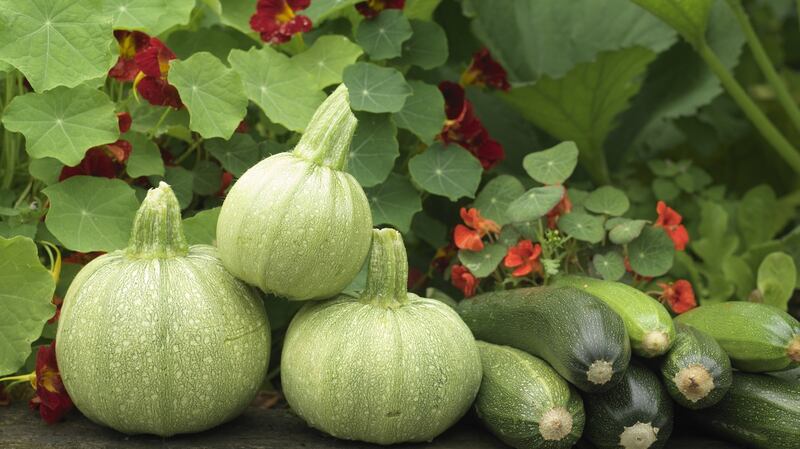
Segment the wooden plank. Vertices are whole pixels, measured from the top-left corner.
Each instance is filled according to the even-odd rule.
[[[62,423],[48,425],[22,403],[7,407],[0,407],[0,448],[7,449],[105,448],[150,448],[154,446],[162,446],[172,448],[238,448],[289,449],[362,449],[386,447],[369,444],[341,441],[307,427],[303,421],[286,409],[264,409],[251,407],[233,421],[199,434],[181,435],[166,439],[147,435],[129,436],[95,424],[76,412],[71,413]],[[399,449],[417,449],[423,447],[438,449],[501,449],[507,447],[485,431],[473,416],[469,415],[431,444],[402,445],[390,446]]]

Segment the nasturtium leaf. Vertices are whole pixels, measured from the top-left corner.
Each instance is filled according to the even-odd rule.
[[[585,241],[591,243],[598,243],[603,240],[605,234],[605,230],[603,226],[603,218],[593,215],[581,212],[571,212],[560,217],[557,223],[558,229],[576,240]]]
[[[710,12],[715,0],[634,0],[632,1],[645,9],[665,22],[677,31],[688,41],[695,45],[697,45],[704,41],[706,29]]]
[[[403,14],[402,10],[394,9],[385,9],[372,19],[361,21],[357,27],[355,34],[356,41],[366,52],[372,60],[382,60],[400,56],[402,49],[402,44],[412,36],[412,29],[407,18]]]
[[[510,221],[515,223],[531,221],[537,220],[546,214],[556,206],[563,197],[565,191],[562,185],[547,186],[535,187],[529,190],[511,202],[506,211],[507,216]]]
[[[243,88],[242,81],[238,74],[224,65],[219,59],[207,52],[199,52],[184,60],[172,61],[169,73],[169,82],[176,87],[190,115],[190,127],[204,138],[221,137],[226,139],[230,137],[246,114],[247,100]]]
[[[613,243],[622,245],[630,242],[637,238],[641,234],[642,230],[647,223],[645,220],[638,220],[620,219],[621,221],[609,229],[609,240]]]
[[[747,298],[756,287],[756,280],[753,271],[744,259],[738,256],[733,256],[725,259],[721,265],[722,272],[725,278],[729,280],[735,287],[735,292],[739,298]]]
[[[192,12],[195,6],[195,0],[165,0],[166,11],[162,14],[156,27],[157,35],[177,25],[184,25],[190,22]],[[243,4],[247,2],[244,0],[240,0]]]
[[[81,252],[108,251],[127,247],[134,216],[139,206],[134,190],[122,180],[85,176],[76,176],[42,190],[50,201],[50,209],[46,217],[46,225],[49,231],[68,249]]]
[[[619,216],[624,214],[630,206],[629,200],[623,191],[611,186],[602,186],[590,193],[583,204],[586,209],[592,212],[612,216]]]
[[[358,124],[352,141],[348,158],[347,171],[356,178],[363,187],[371,187],[384,181],[392,170],[395,159],[399,156],[398,143],[396,136],[396,128],[388,114],[357,113]]]
[[[319,89],[307,73],[293,64],[288,57],[269,47],[265,46],[259,49],[253,48],[248,51],[232,50],[228,58],[232,67],[241,77],[247,97],[258,105],[271,121],[280,124],[293,131],[303,131],[315,111],[325,98],[325,94]]]
[[[412,89],[398,70],[387,67],[382,67],[369,63],[359,62],[345,68],[343,75],[343,80],[349,91],[349,99],[353,110],[377,113],[388,112],[394,113],[402,110],[407,97],[412,94]]]
[[[516,245],[522,235],[520,231],[513,226],[503,226],[500,233],[498,237],[498,242],[510,247]]]
[[[194,179],[194,172],[188,170],[180,166],[174,167],[166,167],[164,177],[151,177],[150,181],[152,185],[157,185],[161,179],[170,185],[180,205],[181,209],[185,209],[189,206],[193,199]]]
[[[222,168],[217,164],[211,161],[205,161],[201,160],[194,166],[193,170],[194,174],[193,178],[193,191],[199,195],[211,195],[219,191],[221,183]]]
[[[28,166],[28,171],[32,177],[41,181],[46,185],[55,184],[58,180],[61,172],[64,166],[64,164],[54,158],[46,157],[45,158],[35,159],[31,159]]]
[[[543,184],[560,184],[565,182],[571,175],[577,165],[579,152],[575,142],[570,141],[562,142],[551,148],[526,155],[523,161],[523,167],[530,177]]]
[[[504,245],[497,243],[485,245],[482,251],[477,252],[462,250],[458,251],[458,257],[461,263],[469,269],[472,274],[479,278],[489,276],[497,267],[503,259],[506,253],[507,249]]]
[[[674,161],[667,159],[653,159],[646,162],[648,167],[653,174],[660,177],[673,177],[682,172],[686,171],[691,163],[689,160]]]
[[[123,29],[140,30],[152,35],[157,35],[176,25],[183,25],[189,22],[189,14],[194,6],[194,0],[105,0],[103,4],[103,11],[112,18],[112,24],[115,29]]]
[[[0,0],[0,59],[14,66],[22,72],[35,91],[40,92],[59,86],[75,87],[86,81],[105,76],[116,60],[116,42],[113,37],[111,22],[103,12],[101,0]]]
[[[667,202],[677,198],[680,194],[680,190],[676,184],[672,179],[662,178],[654,178],[652,184],[652,190],[657,200],[665,201]]]
[[[529,120],[552,135],[563,140],[573,140],[577,145],[584,168],[598,181],[605,181],[608,175],[601,171],[605,165],[603,157],[603,142],[613,127],[616,116],[628,106],[628,101],[638,90],[641,84],[641,76],[656,54],[643,47],[634,47],[616,51],[601,53],[594,62],[578,65],[562,78],[558,79],[543,77],[533,85],[514,89],[502,96]]]
[[[177,130],[183,130],[186,134],[190,134],[189,127],[189,114],[185,108],[177,110],[167,107],[160,107],[151,105],[145,101],[129,101],[127,105],[128,111],[132,117],[131,130],[144,134],[148,134],[154,136],[159,136],[164,134],[175,135]]]
[[[488,182],[478,194],[473,205],[474,208],[478,209],[483,217],[490,219],[501,225],[508,223],[511,221],[507,214],[508,207],[512,202],[523,194],[525,190],[522,184],[516,177],[509,175],[501,175]]]
[[[229,53],[234,49],[246,50],[256,45],[255,41],[237,31],[218,26],[207,28],[200,28],[196,30],[178,30],[170,33],[166,43],[169,48],[175,53],[178,59],[186,59],[196,53],[206,51],[223,61],[227,60]]]
[[[452,145],[446,147],[439,143],[434,143],[422,153],[413,157],[409,162],[409,171],[413,180],[426,191],[430,193],[447,197],[453,201],[463,197],[473,198],[480,182],[483,169],[479,161],[472,155],[460,146]]]
[[[256,9],[257,0],[218,0],[222,11],[220,17],[222,23],[240,31],[245,34],[249,34],[253,33],[249,23],[251,17]]]
[[[634,239],[628,246],[628,253],[630,265],[634,272],[642,276],[656,277],[666,274],[672,266],[675,251],[673,242],[661,228],[645,227],[638,238]]]
[[[758,269],[757,280],[757,285],[763,296],[764,303],[777,307],[782,310],[787,310],[788,302],[792,296],[795,288],[797,270],[793,258],[789,255],[783,252],[774,252],[765,257]]]
[[[204,143],[205,149],[221,163],[223,168],[238,178],[242,176],[245,171],[257,163],[262,158],[257,144],[248,134],[235,133],[230,140],[218,139],[212,139]]]
[[[77,165],[90,147],[113,142],[119,137],[118,121],[115,114],[113,102],[101,91],[85,86],[73,88],[60,87],[44,93],[30,93],[14,98],[5,110],[2,120],[6,129],[22,133],[26,138],[26,150],[32,158],[53,157],[70,166]]]
[[[403,233],[408,232],[413,218],[416,213],[422,210],[422,204],[419,193],[405,177],[392,173],[386,181],[374,187],[364,189],[371,208],[374,225],[385,224],[391,225]]]
[[[55,311],[52,301],[55,283],[50,273],[40,262],[37,247],[31,239],[23,237],[15,237],[10,239],[0,238],[0,310],[4,310],[0,317],[0,376],[15,373],[25,362],[31,351],[31,345],[39,336],[46,321],[52,317]]]
[[[601,275],[603,279],[610,281],[618,281],[625,273],[624,261],[621,255],[615,251],[611,251],[605,254],[595,254],[592,260],[595,270]]]
[[[428,21],[432,20],[433,14],[436,9],[442,0],[406,0],[403,10],[405,15],[410,18],[419,19],[422,21]]]
[[[308,17],[309,17],[315,26],[320,24],[323,20],[332,15],[340,12],[345,9],[354,7],[353,5],[362,0],[313,0],[307,9],[297,12]]]
[[[20,221],[20,220],[9,219],[5,221],[0,221],[0,237],[11,238],[18,237],[26,237],[35,240],[38,228],[37,223],[32,223]]]
[[[410,39],[404,42],[402,46],[402,55],[398,58],[391,62],[401,65],[413,65],[428,70],[441,66],[446,62],[449,55],[447,38],[445,33],[441,26],[434,21],[411,20],[410,22],[413,33]]]
[[[766,184],[762,184],[747,191],[742,198],[736,211],[736,223],[746,246],[751,247],[757,244],[765,242],[773,238],[787,223],[794,213],[794,209],[781,206],[772,188]]]
[[[413,80],[408,82],[414,92],[407,98],[403,107],[400,111],[392,115],[398,127],[409,130],[427,144],[432,143],[435,136],[441,132],[446,118],[444,104],[444,99],[438,87],[419,81]]]
[[[187,241],[190,245],[199,244],[213,245],[216,238],[216,227],[221,207],[216,207],[211,209],[203,210],[191,217],[183,220],[184,233],[186,237]]]
[[[422,213],[417,213],[412,220],[411,229],[414,235],[434,248],[439,248],[447,245],[448,239],[448,229],[446,225],[432,217],[423,211]]]
[[[126,168],[127,174],[133,178],[156,175],[160,176],[164,176],[164,165],[159,148],[154,142],[145,135],[137,132],[130,131],[122,137],[131,144],[132,150],[126,163]]]
[[[721,204],[711,201],[700,201],[700,223],[698,229],[699,238],[693,236],[692,243],[692,249],[708,266],[719,266],[729,257],[735,253],[740,243],[739,237],[736,233],[728,232],[729,214]]]
[[[309,49],[291,58],[292,65],[307,73],[318,90],[341,82],[344,69],[355,62],[363,53],[362,48],[352,42],[344,36],[338,35],[326,35],[318,38]]]

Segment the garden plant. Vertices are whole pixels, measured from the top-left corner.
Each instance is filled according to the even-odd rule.
[[[462,419],[475,421],[499,448],[670,448],[670,437],[764,449],[800,448],[800,199],[800,0],[0,0],[0,423],[0,446],[4,446],[2,417],[22,411],[52,427],[82,417],[125,434],[177,435],[214,429],[254,406],[286,409],[309,427],[338,439],[380,444],[430,443]]]

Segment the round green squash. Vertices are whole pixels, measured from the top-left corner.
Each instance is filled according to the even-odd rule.
[[[59,321],[56,351],[63,383],[77,408],[93,421],[130,434],[146,433],[164,436],[205,430],[235,417],[250,403],[264,379],[270,351],[270,331],[263,303],[253,288],[236,279],[224,269],[213,247],[205,245],[188,246],[183,232],[179,205],[170,187],[163,183],[149,191],[137,214],[128,248],[107,254],[92,261],[78,273],[66,294]]]
[[[329,298],[341,292],[357,275],[369,251],[372,224],[371,211],[365,194],[355,178],[344,171],[357,121],[350,109],[347,88],[342,84],[318,108],[294,151],[274,155],[253,166],[236,182],[227,195],[220,212],[217,229],[217,243],[224,266],[240,279],[267,292],[295,300]]]
[[[306,304],[294,318],[287,332],[282,353],[281,376],[284,394],[292,409],[311,426],[339,438],[383,444],[430,441],[457,421],[470,407],[479,389],[482,373],[479,352],[473,336],[456,312],[442,302],[407,293],[407,259],[401,236],[396,230],[374,230],[365,291],[357,298],[343,295],[328,301]]]

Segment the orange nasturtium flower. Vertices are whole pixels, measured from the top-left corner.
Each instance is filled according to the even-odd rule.
[[[477,209],[473,208],[467,209],[461,207],[460,214],[462,219],[466,225],[456,225],[453,236],[456,247],[471,251],[481,251],[484,247],[482,238],[488,234],[496,234],[500,232],[500,227],[494,221],[482,217]]]
[[[669,306],[676,314],[680,314],[692,309],[697,306],[694,292],[691,283],[682,279],[671,283],[660,283],[658,284],[662,291],[660,298],[661,301]]]
[[[681,225],[682,217],[677,211],[667,206],[664,201],[658,201],[657,206],[658,219],[655,224],[656,227],[662,227],[673,242],[676,250],[683,251],[690,239],[687,231],[685,227]]]
[[[532,272],[541,273],[543,268],[539,260],[542,250],[540,243],[533,244],[531,240],[522,240],[515,246],[509,248],[504,260],[504,266],[508,268],[515,268],[511,275],[517,277],[526,276]]]
[[[465,297],[469,297],[474,295],[477,287],[478,282],[476,278],[467,268],[462,265],[454,265],[451,269],[451,281],[453,285],[464,293]]]

